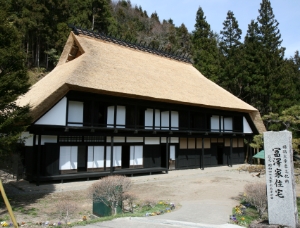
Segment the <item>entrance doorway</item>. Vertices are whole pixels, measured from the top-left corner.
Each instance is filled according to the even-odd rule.
[[[224,152],[223,150],[224,148],[222,144],[218,144],[217,147],[217,159],[218,165],[223,165],[224,161],[223,163],[223,156]]]
[[[77,168],[78,172],[86,172],[87,170],[87,151],[86,146],[78,146],[78,166]]]

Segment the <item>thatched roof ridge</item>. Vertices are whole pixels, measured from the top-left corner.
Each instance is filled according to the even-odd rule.
[[[159,101],[205,107],[216,109],[237,111],[250,113],[258,130],[261,132],[265,130],[259,117],[259,112],[253,107],[244,102],[205,77],[195,68],[191,64],[160,56],[150,53],[122,46],[117,44],[83,35],[76,35],[71,32],[58,64],[56,68],[33,86],[28,93],[18,99],[20,105],[30,104],[33,117],[35,121],[49,109],[71,89],[90,92]],[[80,53],[73,59],[68,59],[75,43]]]

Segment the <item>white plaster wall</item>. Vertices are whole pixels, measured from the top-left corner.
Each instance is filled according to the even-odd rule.
[[[42,135],[41,138],[41,145],[44,145],[46,143],[57,143],[57,136],[49,135]],[[36,136],[36,145],[38,145],[38,136]]]
[[[67,99],[68,98],[64,97],[45,114],[38,120],[35,123],[35,125],[60,125],[65,126],[66,124],[66,111]]]
[[[113,141],[115,142],[113,143],[118,142],[125,142],[125,137],[114,137]],[[107,137],[107,142],[111,142],[111,137]]]
[[[154,145],[159,144],[160,144],[160,138],[158,137],[145,137],[145,144],[151,145],[149,144],[156,144]]]
[[[130,142],[143,142],[143,137],[127,137],[126,141],[129,143]]]
[[[248,122],[244,116],[243,118],[243,133],[253,133],[253,132]]]

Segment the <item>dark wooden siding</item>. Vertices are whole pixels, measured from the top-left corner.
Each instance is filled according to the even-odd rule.
[[[233,148],[232,151],[233,149],[232,154],[232,164],[240,164],[244,163],[245,155],[244,148],[242,147],[238,147],[240,148]]]
[[[200,166],[200,161],[201,149],[179,149],[177,155],[177,167],[175,167],[180,169],[184,168],[199,168]]]
[[[161,150],[161,145],[145,145],[143,149],[144,157],[144,168],[159,167],[161,167],[161,153],[160,148]]]
[[[46,143],[43,147],[42,145],[41,162],[41,174],[46,175],[44,176],[53,175],[59,175],[59,146],[58,144]]]
[[[25,171],[26,175],[26,179],[30,181],[31,180],[33,175],[35,175],[36,171],[37,164],[36,157],[37,157],[34,151],[34,147],[32,146],[27,146],[25,147],[24,160],[24,164],[26,169]]]

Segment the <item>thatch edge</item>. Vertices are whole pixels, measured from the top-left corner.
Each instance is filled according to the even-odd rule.
[[[259,133],[262,134],[264,132],[266,132],[266,128],[264,124],[260,114],[259,111],[254,111],[256,112],[250,112],[249,114],[251,118]]]

